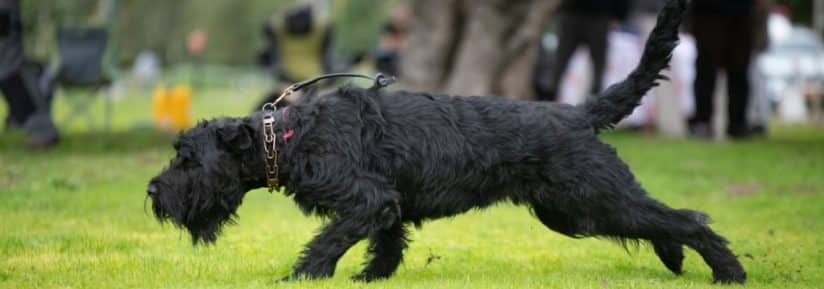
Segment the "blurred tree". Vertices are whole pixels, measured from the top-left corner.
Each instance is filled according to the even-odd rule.
[[[88,22],[95,18],[95,13],[99,10],[97,0],[65,0],[63,1],[22,1],[22,12],[24,31],[24,44],[26,48],[27,55],[30,59],[42,62],[47,61],[53,54],[56,41],[56,32],[58,27],[62,25],[88,25]]]
[[[154,50],[166,63],[177,63],[190,60],[185,48],[186,35],[197,28],[203,28],[210,40],[203,59],[207,62],[239,65],[250,64],[254,61],[254,52],[262,46],[261,25],[282,7],[294,2],[294,0],[173,0],[117,0],[115,20],[112,30],[112,36],[119,48],[117,63],[128,65],[141,50],[148,49]],[[56,29],[60,26],[70,26],[103,25],[100,13],[103,10],[101,4],[112,0],[62,0],[60,1],[22,1],[26,48],[30,58],[38,60],[47,60],[54,52]]]
[[[203,29],[209,40],[203,56],[204,62],[234,65],[248,65],[253,63],[257,51],[263,47],[262,27],[263,23],[279,15],[287,7],[294,4],[296,0],[118,0],[111,35],[113,43],[119,47],[116,63],[129,66],[139,52],[148,48],[157,53],[165,64],[191,61],[186,49],[186,35],[197,29]],[[105,10],[101,4],[111,0],[25,0],[22,1],[26,52],[32,59],[46,61],[53,55],[55,48],[55,36],[58,26],[70,26],[103,25],[105,20],[99,13]],[[403,0],[376,1],[372,0],[315,0],[331,8],[335,24],[335,50],[337,55],[348,57],[355,52],[368,52],[374,47],[381,25],[386,18],[384,14],[386,7]]]
[[[381,24],[386,20],[385,9],[389,6],[385,1],[363,0],[338,0],[332,2],[332,10],[333,23],[337,29],[333,29],[334,37],[334,50],[336,55],[345,59],[349,58],[357,53],[367,53],[372,50],[380,34]]]
[[[120,47],[120,56],[119,63],[128,62],[142,50],[147,49],[155,51],[165,61],[170,57],[171,45],[179,45],[183,51],[184,43],[184,32],[180,31],[180,25],[183,21],[183,13],[182,9],[186,1],[140,0],[120,0],[116,26],[113,33],[118,36]],[[179,40],[173,40],[177,36]]]
[[[406,85],[412,88],[431,91],[442,91],[453,94],[468,95],[485,95],[494,94],[523,99],[531,98],[531,74],[537,59],[542,32],[559,0],[479,0],[471,1],[449,0],[411,0],[411,16],[401,64],[401,75]]]

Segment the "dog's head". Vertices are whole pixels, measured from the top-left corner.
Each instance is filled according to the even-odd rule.
[[[262,157],[257,148],[258,139],[249,118],[241,119],[223,118],[200,123],[195,127],[181,133],[174,146],[176,154],[167,167],[158,175],[150,180],[147,190],[148,196],[152,201],[152,208],[155,215],[160,222],[170,221],[177,226],[186,229],[190,232],[194,245],[200,242],[213,243],[226,223],[231,223],[238,207],[247,191],[265,184],[265,175]]]

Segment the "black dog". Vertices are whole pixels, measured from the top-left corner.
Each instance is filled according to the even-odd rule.
[[[657,83],[677,41],[677,31],[686,0],[671,1],[659,18],[638,68],[625,80],[581,106],[508,100],[492,97],[459,97],[344,87],[332,93],[313,97],[275,112],[280,182],[304,212],[328,217],[329,222],[306,247],[294,269],[293,278],[331,277],[339,258],[356,242],[369,237],[371,259],[357,279],[368,280],[390,277],[401,261],[406,244],[406,225],[449,216],[507,200],[530,207],[538,219],[550,229],[571,237],[602,236],[625,241],[648,240],[663,263],[676,274],[682,272],[683,244],[697,250],[712,269],[715,282],[745,282],[745,271],[726,245],[727,241],[709,228],[705,214],[690,210],[674,210],[648,196],[610,146],[599,141],[596,134],[631,113],[642,95]],[[156,216],[162,221],[169,219],[190,232],[194,242],[215,242],[223,224],[231,221],[247,190],[267,186],[261,113],[244,118],[224,118],[204,122],[182,134],[175,147],[177,154],[168,167],[150,182],[148,190]]]

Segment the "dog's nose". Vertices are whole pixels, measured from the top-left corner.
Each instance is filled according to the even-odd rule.
[[[156,194],[157,192],[157,187],[154,183],[150,183],[147,188],[147,192],[149,196],[152,196]]]

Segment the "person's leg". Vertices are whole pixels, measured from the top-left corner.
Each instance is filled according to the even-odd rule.
[[[36,107],[32,97],[27,89],[23,79],[19,72],[15,72],[4,80],[0,81],[0,89],[8,104],[9,115],[6,121],[7,126],[13,126],[22,127],[30,116],[36,111]]]
[[[692,119],[691,123],[709,123],[711,119],[713,111],[713,103],[712,96],[715,88],[716,76],[716,68],[709,52],[705,49],[699,48],[696,60],[696,75],[694,85],[695,101],[696,105],[695,114]]]
[[[708,138],[712,137],[711,121],[714,110],[713,105],[713,98],[722,49],[723,34],[718,31],[723,28],[718,26],[717,14],[694,12],[693,31],[697,48],[696,69],[696,74],[694,83],[695,105],[695,113],[690,122],[690,130],[693,135],[704,138]]]
[[[750,73],[749,71],[751,88],[749,105],[747,111],[748,125],[752,134],[765,136],[767,128],[767,124],[769,120],[771,111],[770,104],[769,94],[766,82],[766,76],[757,66],[757,60],[761,55],[754,55],[758,52],[754,51],[751,57]]]
[[[590,54],[592,62],[592,80],[590,90],[590,95],[596,95],[602,90],[603,84],[603,79],[605,70],[608,45],[609,23],[609,17],[593,17],[587,26],[587,31],[584,32],[587,34],[587,44]]]
[[[50,98],[42,98],[39,94],[35,80],[30,78],[27,71],[21,70],[12,74],[5,80],[0,83],[0,88],[9,104],[9,113],[10,119],[6,122],[24,129],[27,136],[27,147],[34,149],[39,149],[51,146],[58,142],[59,136],[56,128],[51,118],[51,112],[49,102]]]
[[[575,16],[571,14],[567,13],[559,16],[558,35],[558,45],[554,62],[556,66],[553,70],[551,74],[550,86],[546,94],[547,99],[540,100],[553,101],[558,100],[558,94],[561,84],[561,79],[566,71],[569,61],[577,48],[579,43],[577,35],[578,33],[576,26]]]
[[[729,21],[727,40],[729,41],[726,52],[726,60],[725,67],[727,68],[728,82],[728,110],[729,120],[727,130],[728,135],[732,137],[745,137],[750,133],[746,116],[750,92],[749,72],[752,49],[752,29],[750,25],[749,26],[751,17],[735,17]]]

